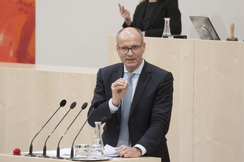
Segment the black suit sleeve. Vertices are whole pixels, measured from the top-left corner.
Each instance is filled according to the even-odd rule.
[[[93,122],[99,121],[103,123],[106,122],[107,119],[111,117],[111,115],[108,103],[108,98],[111,98],[111,96],[109,96],[105,89],[105,84],[103,81],[103,76],[100,68],[97,74],[97,81],[96,86],[94,92],[94,96],[92,101],[92,105],[93,104],[97,102],[101,103],[100,104],[99,107],[95,110],[93,112],[89,118],[88,121],[88,122],[93,128],[95,125],[95,123]],[[88,115],[91,113],[92,107],[89,110]]]

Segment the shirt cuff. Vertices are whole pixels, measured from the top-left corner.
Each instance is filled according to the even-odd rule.
[[[146,148],[139,144],[135,144],[137,145],[133,146],[138,148],[142,151],[142,155],[145,155],[147,152],[147,150],[145,149]]]
[[[111,113],[115,113],[118,109],[118,108],[120,105],[120,103],[118,107],[114,106],[112,102],[112,97],[109,101],[109,105],[110,111]]]

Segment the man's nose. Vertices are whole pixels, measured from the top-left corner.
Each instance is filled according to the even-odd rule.
[[[127,54],[128,55],[130,56],[134,54],[132,51],[132,49],[130,48]]]

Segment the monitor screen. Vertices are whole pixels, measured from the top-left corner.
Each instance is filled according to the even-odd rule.
[[[194,16],[190,16],[191,22],[192,20],[193,25],[197,32],[200,38],[204,40],[220,40],[220,39],[211,22],[209,18],[208,17]]]

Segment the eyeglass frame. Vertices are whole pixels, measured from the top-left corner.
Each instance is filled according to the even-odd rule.
[[[122,54],[127,54],[129,51],[130,49],[132,53],[136,53],[140,51],[141,51],[141,47],[143,46],[143,42],[141,45],[135,45],[130,48],[126,47],[119,47],[119,45],[117,45],[119,50]],[[140,50],[136,52],[135,52],[131,49],[134,47],[139,47]],[[120,51],[121,49],[122,48],[127,48],[127,52],[124,53]]]

